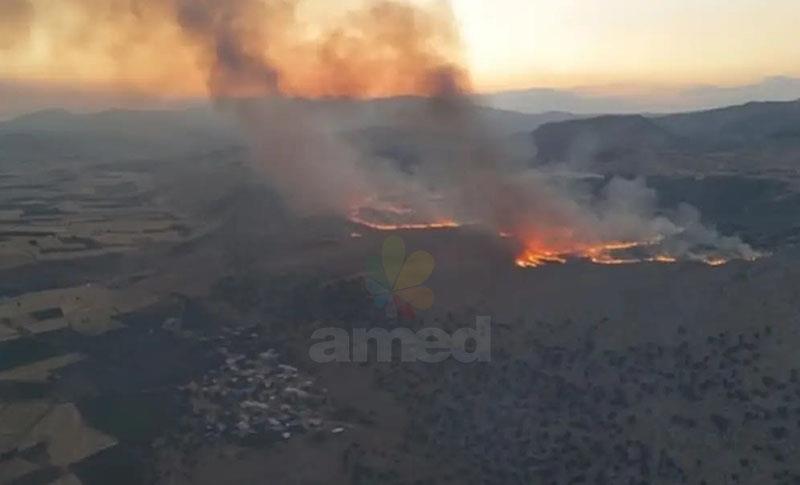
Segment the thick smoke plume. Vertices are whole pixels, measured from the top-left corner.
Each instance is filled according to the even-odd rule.
[[[307,95],[369,96],[386,92],[435,94],[441,92],[455,93],[463,90],[467,75],[451,61],[458,40],[447,11],[440,6],[426,10],[391,1],[375,2],[344,17],[341,24],[307,44],[293,37],[303,29],[295,22],[299,2],[242,0],[174,0],[175,16],[180,27],[200,49],[200,61],[208,72],[208,91],[221,107],[233,110],[242,123],[275,186],[292,205],[303,210],[333,210],[342,214],[376,191],[379,177],[359,167],[360,155],[304,114],[302,107],[283,96],[298,92]],[[284,49],[288,44],[306,56],[287,66],[271,56],[274,49]]]
[[[353,97],[428,94],[435,86],[439,68],[456,73],[460,65],[461,45],[452,12],[443,0],[425,0],[424,6],[412,5],[401,0],[342,0],[336,3],[319,0],[58,0],[3,0],[0,4],[0,66],[6,76],[48,79],[69,79],[137,88],[180,95],[208,86],[214,95],[261,95],[266,90],[278,90],[285,95],[306,97],[337,96]],[[455,75],[462,84],[468,80],[464,72]]]
[[[756,254],[738,239],[725,238],[702,225],[696,212],[688,207],[668,216],[660,213],[653,193],[640,181],[613,180],[599,194],[561,183],[539,171],[509,167],[502,142],[492,136],[469,99],[469,80],[461,61],[461,48],[456,24],[446,2],[434,1],[423,6],[398,0],[365,1],[326,22],[308,22],[307,12],[329,3],[289,0],[63,0],[61,8],[71,9],[73,22],[69,29],[55,29],[57,43],[104,58],[124,78],[132,71],[159,73],[144,77],[171,85],[200,74],[210,96],[221,109],[234,113],[251,141],[255,157],[271,184],[299,211],[330,211],[345,215],[365,210],[437,220],[453,219],[513,236],[525,250],[547,258],[565,254],[588,254],[598,258],[611,258],[605,248],[637,243],[652,255],[708,259],[710,254],[751,258]],[[406,124],[442,140],[457,140],[407,171],[376,160],[343,139],[329,120],[321,123],[303,103],[291,98],[330,96],[367,97],[419,94],[430,99],[404,119]],[[49,22],[44,0],[10,0],[4,7],[22,33],[34,22]],[[192,59],[192,69],[186,68],[186,56]]]
[[[27,39],[30,34],[30,27],[34,13],[32,5],[26,0],[4,0],[0,5],[0,51],[13,47],[22,39]]]

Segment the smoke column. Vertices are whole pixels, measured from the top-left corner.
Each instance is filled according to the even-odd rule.
[[[283,96],[298,89],[304,94],[331,94],[353,96],[368,96],[385,91],[431,94],[440,91],[459,92],[466,78],[461,69],[450,63],[449,56],[457,40],[448,11],[440,6],[429,11],[390,1],[375,2],[346,16],[343,22],[307,46],[291,36],[302,29],[295,22],[298,2],[242,0],[175,0],[174,8],[177,22],[190,39],[200,47],[201,61],[208,73],[208,91],[220,106],[234,111],[248,135],[271,181],[293,207],[305,211],[332,211],[343,214],[360,201],[373,196],[377,189],[375,177],[359,167],[360,154],[305,116],[301,107]],[[292,65],[288,68],[269,58],[271,46],[293,45],[311,59],[311,75],[301,77]]]

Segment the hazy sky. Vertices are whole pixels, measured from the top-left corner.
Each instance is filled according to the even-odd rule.
[[[766,77],[782,75],[800,77],[800,0],[451,0],[468,68],[478,91],[528,87],[596,87],[600,92],[620,94],[648,92],[700,84],[728,86],[752,83]],[[129,0],[0,0],[0,82],[56,82],[81,86],[124,85],[135,90],[165,90],[172,94],[200,95],[204,87],[204,76],[197,72],[194,53],[180,44],[173,26],[165,22],[153,22],[146,33],[135,29],[136,16],[119,12]],[[344,14],[342,5],[371,0],[304,0],[305,8],[323,18]],[[407,0],[419,3],[441,3],[447,0]],[[164,0],[138,0],[156,6]]]
[[[618,84],[688,84],[709,83],[727,85],[746,83],[771,75],[800,75],[800,0],[452,0],[468,52],[473,75],[481,87],[536,86],[561,87]]]

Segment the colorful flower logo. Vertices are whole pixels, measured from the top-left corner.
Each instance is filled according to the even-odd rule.
[[[366,280],[366,287],[378,307],[386,309],[387,315],[391,318],[402,318],[407,319],[414,318],[416,310],[425,310],[431,307],[434,299],[432,290],[422,285],[431,275],[435,266],[433,257],[430,253],[423,251],[416,251],[407,257],[405,243],[400,237],[390,236],[384,241],[380,260],[375,260],[371,263]]]

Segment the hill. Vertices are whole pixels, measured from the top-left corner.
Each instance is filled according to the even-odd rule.
[[[660,116],[626,115],[604,116],[546,124],[533,131],[533,140],[538,149],[537,162],[544,164],[560,163],[575,164],[601,171],[622,172],[685,170],[697,171],[771,169],[794,170],[800,162],[800,101],[785,102],[759,102],[711,110]]]

